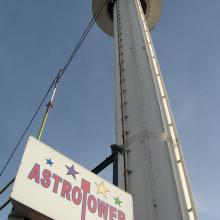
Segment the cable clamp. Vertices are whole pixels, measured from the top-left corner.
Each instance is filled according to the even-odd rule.
[[[46,106],[49,108],[52,108],[53,106],[52,102],[50,100]]]
[[[56,85],[58,83],[63,74],[63,70],[62,67],[59,71],[59,72],[56,78]]]

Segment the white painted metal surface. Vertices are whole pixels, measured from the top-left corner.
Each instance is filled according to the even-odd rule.
[[[155,26],[159,20],[160,18],[162,7],[162,0],[143,0],[147,7],[146,8],[145,17],[146,17],[149,29],[152,30]],[[113,36],[113,21],[110,17],[108,13],[107,4],[106,4],[100,15],[96,20],[97,23],[102,30],[107,34],[111,36]],[[100,5],[103,0],[93,0],[92,5],[93,14],[95,14]],[[110,0],[105,0],[108,1]]]
[[[109,183],[53,149],[32,137],[30,137],[23,156],[13,187],[10,197],[11,199],[17,215],[28,217],[32,220],[46,220],[50,219],[61,220],[73,219],[78,220],[99,220],[103,219],[114,220],[133,220],[133,209],[132,196],[129,194]]]
[[[119,156],[119,183],[120,187],[124,188],[133,195],[134,201],[134,216],[135,220],[191,220],[198,219],[185,167],[177,132],[170,107],[168,98],[164,84],[146,19],[139,0],[120,0],[116,2],[114,13],[114,37],[116,49],[116,143],[119,145],[125,144],[125,155]]]

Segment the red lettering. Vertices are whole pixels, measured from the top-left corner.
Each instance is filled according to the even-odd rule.
[[[116,208],[112,206],[110,206],[109,216],[109,220],[115,220],[116,216]]]
[[[97,201],[95,197],[96,196],[90,195],[89,194],[88,201],[88,208],[91,213],[95,213],[97,208]]]
[[[70,192],[72,188],[71,184],[67,181],[65,180],[64,179],[61,193],[61,195],[64,199],[66,196],[66,199],[70,201],[71,200],[70,197]]]
[[[28,177],[30,180],[35,179],[35,182],[39,184],[40,178],[40,165],[36,163],[35,164],[28,176]]]
[[[109,205],[106,203],[98,199],[98,216],[105,219],[106,220],[107,220],[108,211]]]
[[[118,220],[125,220],[125,213],[123,211],[119,210],[118,211]]]
[[[53,192],[56,193],[57,193],[58,187],[60,182],[61,183],[62,182],[62,178],[59,176],[55,174],[53,174],[54,181]]]
[[[82,209],[81,216],[81,220],[85,220],[86,212],[86,207],[87,197],[87,193],[90,192],[90,182],[86,181],[88,180],[82,179],[81,186],[82,191],[83,189],[83,194]]]
[[[81,203],[82,197],[81,189],[79,187],[75,186],[72,191],[72,202],[73,200],[74,204],[79,205]]]
[[[48,188],[50,185],[51,181],[50,180],[51,175],[52,177],[52,173],[47,169],[45,169],[42,174],[43,178],[41,178],[41,185],[46,188]]]

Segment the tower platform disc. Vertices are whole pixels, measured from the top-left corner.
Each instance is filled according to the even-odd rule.
[[[155,26],[159,20],[160,18],[162,7],[162,0],[140,0],[141,3],[146,17],[149,29],[152,30]],[[96,20],[96,21],[98,25],[104,32],[110,36],[113,36],[113,20],[112,16],[113,12],[113,7],[114,1],[109,1],[109,3],[105,4],[105,5],[100,14]],[[101,3],[102,5],[102,0],[93,0],[92,4],[92,8],[94,17],[96,17],[95,15],[100,6]]]

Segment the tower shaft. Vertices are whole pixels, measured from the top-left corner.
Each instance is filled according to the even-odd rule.
[[[124,154],[119,155],[118,164],[118,176],[119,186],[132,194],[134,201],[134,220],[191,220],[198,219],[194,205],[193,199],[187,175],[185,168],[177,133],[164,84],[146,20],[139,0],[117,0],[114,6],[114,37],[116,49],[116,143],[119,145],[124,145],[125,150]]]

